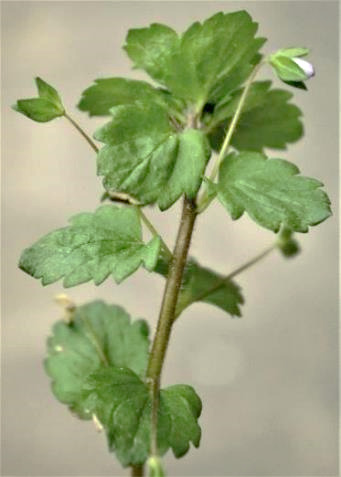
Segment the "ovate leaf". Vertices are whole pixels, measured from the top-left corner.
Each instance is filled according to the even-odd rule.
[[[144,69],[151,77],[169,89],[174,95],[202,106],[211,100],[219,98],[228,93],[229,77],[236,77],[238,69],[243,69],[253,62],[254,57],[265,40],[254,38],[257,29],[257,25],[245,10],[226,14],[219,12],[202,23],[197,22],[192,25],[180,36],[172,29],[166,25],[154,24],[147,28],[130,30],[124,47],[136,68]],[[245,78],[244,73],[240,77],[241,83]],[[233,81],[234,88],[241,85]]]
[[[317,180],[299,175],[299,169],[293,164],[287,161],[279,159],[267,159],[265,155],[251,152],[245,152],[238,154],[231,154],[224,159],[220,168],[218,184],[210,187],[216,190],[218,199],[226,208],[234,220],[239,218],[245,212],[260,225],[277,232],[282,225],[296,232],[307,232],[309,226],[317,225],[331,215],[330,202],[325,192],[320,189],[323,184]]]
[[[283,90],[275,89],[270,89],[271,82],[266,81],[253,83],[244,106],[231,142],[234,147],[239,150],[246,150],[261,151],[265,148],[285,149],[288,143],[293,143],[303,136],[303,126],[300,118],[302,114],[298,107],[289,102],[292,97],[291,93]],[[210,121],[212,125],[211,127],[210,140],[212,147],[217,150],[221,148],[225,135],[243,90],[238,90],[231,96],[230,100],[218,105]]]
[[[154,88],[147,82],[122,78],[105,78],[95,80],[95,84],[86,89],[82,94],[78,107],[83,111],[87,111],[90,116],[105,116],[110,115],[110,109],[117,105],[132,104],[137,101],[154,102],[166,108],[170,109],[180,107],[164,90]]]
[[[160,246],[160,239],[156,237],[146,244],[142,239],[142,231],[138,212],[133,208],[128,207],[120,208],[113,205],[104,205],[97,209],[95,213],[84,213],[74,216],[70,221],[69,226],[50,233],[42,238],[31,247],[23,251],[19,264],[20,268],[35,278],[41,279],[44,286],[63,278],[63,286],[69,287],[92,280],[98,285],[111,275],[118,283],[138,269],[143,264],[147,270],[152,270],[155,266],[158,257]]]
[[[83,387],[88,376],[96,370],[110,366],[129,368],[142,377],[146,371],[149,344],[147,322],[140,320],[132,322],[130,317],[121,307],[106,304],[102,301],[94,301],[75,309],[71,322],[59,321],[54,325],[52,335],[48,338],[47,349],[48,355],[45,361],[45,368],[52,381],[52,389],[57,399],[70,407],[70,409],[83,419],[89,419],[93,416],[84,404]]]
[[[148,387],[138,376],[129,369],[113,367],[109,367],[101,369],[89,376],[85,384],[83,395],[85,404],[91,413],[95,414],[106,430],[110,450],[114,451],[123,466],[144,464],[148,458],[150,443],[151,413],[151,399]],[[201,401],[193,389],[186,385],[175,385],[160,391],[160,397],[158,417],[158,448],[162,456],[170,447],[176,457],[180,457],[188,451],[191,442],[197,447],[199,446],[201,433],[197,420],[201,412]]]
[[[192,304],[199,301],[214,305],[225,311],[233,317],[236,316],[241,317],[240,305],[244,304],[244,299],[241,293],[240,287],[232,280],[224,280],[223,276],[207,268],[200,266],[194,259],[190,259],[186,266],[177,305],[176,312],[177,317],[186,308]],[[167,260],[163,258],[159,258],[155,271],[166,277],[168,272],[168,265]]]
[[[118,106],[110,110],[114,119],[96,132],[95,137],[106,144],[100,151],[98,155],[98,175],[104,176],[104,185],[107,190],[115,192],[126,193],[135,198],[141,203],[147,204],[157,202],[161,210],[168,209],[183,193],[189,198],[194,198],[201,184],[204,171],[210,155],[210,150],[204,133],[197,130],[188,129],[181,133],[177,133],[171,125],[166,110],[155,104],[137,103],[133,105]]]
[[[39,97],[28,99],[20,99],[13,107],[13,109],[23,114],[34,121],[41,122],[46,122],[64,115],[65,111],[60,97],[57,91],[50,85],[38,77],[35,79]]]

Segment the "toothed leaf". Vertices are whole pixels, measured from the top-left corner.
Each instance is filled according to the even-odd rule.
[[[120,208],[113,205],[103,205],[93,213],[82,213],[71,218],[69,226],[55,231],[48,234],[22,253],[19,264],[20,268],[37,279],[41,279],[43,285],[47,285],[63,278],[63,286],[70,287],[92,280],[98,285],[111,275],[118,283],[133,273],[143,264],[147,270],[152,270],[155,266],[159,254],[160,242],[158,237],[153,238],[150,242],[144,243],[142,239],[142,231],[138,212],[133,208],[126,207]]]
[[[211,188],[216,190],[218,199],[228,211],[234,220],[240,218],[245,211],[259,225],[277,232],[281,226],[285,226],[296,232],[307,232],[309,226],[317,225],[326,219],[331,215],[330,202],[325,192],[321,190],[322,183],[316,180],[299,175],[299,170],[293,163],[280,159],[268,159],[262,154],[250,152],[246,152],[238,154],[231,154],[224,159],[220,168],[218,185],[212,184]]]
[[[226,14],[221,12],[214,15],[202,23],[197,22],[191,25],[182,35],[178,35],[175,31],[166,25],[154,24],[146,28],[129,30],[124,48],[136,67],[145,70],[151,77],[170,90],[173,94],[190,102],[202,105],[214,98],[220,97],[227,94],[229,77],[236,77],[237,71],[252,63],[257,52],[265,40],[254,38],[258,26],[246,11],[239,11]],[[243,81],[246,77],[242,74],[239,80]]]
[[[52,387],[54,394],[58,400],[65,404],[82,419],[91,419],[91,413],[84,403],[83,392],[83,387],[89,374],[99,369],[111,366],[130,368],[142,378],[147,368],[149,342],[148,337],[149,332],[147,323],[142,320],[132,321],[127,312],[121,307],[107,304],[102,301],[95,301],[75,308],[71,322],[59,321],[55,324],[47,343],[47,357],[44,364],[47,373],[52,380]]]
[[[127,193],[143,204],[157,203],[162,211],[168,208],[184,193],[188,198],[194,198],[201,184],[204,171],[210,155],[210,150],[206,137],[202,131],[190,129],[178,134],[169,123],[169,118],[165,110],[155,104],[138,103],[133,105],[118,106],[110,110],[114,119],[96,132],[95,137],[106,144],[100,151],[98,155],[98,175],[104,176],[104,185],[107,190],[122,193]]]
[[[115,106],[135,103],[136,101],[153,102],[172,111],[172,109],[181,109],[181,104],[173,99],[166,91],[155,88],[146,82],[124,78],[103,78],[95,80],[95,84],[86,89],[82,94],[82,97],[78,105],[79,109],[88,112],[90,116],[106,116],[110,115],[110,109]]]
[[[148,387],[137,375],[130,370],[125,368],[108,367],[99,370],[88,377],[83,393],[85,404],[91,412],[95,414],[106,430],[110,450],[114,451],[123,466],[145,464],[149,454],[151,418],[151,399]],[[161,456],[171,448],[176,457],[182,457],[189,449],[191,441],[197,448],[200,442],[201,432],[197,420],[201,412],[201,401],[191,386],[183,385],[174,385],[160,391],[158,418],[158,448]]]

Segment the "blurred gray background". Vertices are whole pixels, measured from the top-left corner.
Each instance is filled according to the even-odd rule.
[[[90,133],[104,120],[90,119],[75,108],[81,93],[95,78],[113,76],[145,77],[141,72],[131,71],[129,60],[121,49],[128,28],[145,26],[153,22],[167,23],[180,31],[196,20],[202,20],[219,10],[247,9],[260,24],[259,33],[269,39],[263,51],[269,52],[285,46],[309,46],[317,74],[308,84],[309,92],[295,90],[295,101],[304,111],[306,137],[285,151],[270,154],[294,160],[305,175],[322,179],[333,202],[334,217],[299,238],[303,252],[297,259],[285,260],[276,252],[255,268],[238,277],[246,298],[242,320],[231,319],[219,309],[202,304],[193,305],[175,326],[163,377],[163,383],[187,383],[194,386],[204,403],[201,421],[203,432],[201,446],[179,461],[169,454],[166,459],[169,476],[285,476],[335,476],[338,472],[338,316],[337,308],[338,256],[337,209],[338,142],[338,3],[325,1],[253,2],[2,2],[2,36],[3,272],[3,357],[2,434],[3,476],[125,475],[113,456],[108,454],[104,437],[96,433],[91,423],[78,421],[52,395],[42,367],[46,339],[52,324],[63,314],[52,298],[63,291],[60,282],[45,288],[16,268],[21,250],[49,231],[65,225],[68,218],[77,212],[95,210],[102,190],[100,180],[95,177],[95,154],[63,118],[47,124],[34,123],[9,109],[16,99],[35,96],[33,78],[38,75],[58,88],[69,111]],[[272,233],[260,229],[245,216],[234,224],[220,205],[214,204],[198,222],[191,251],[204,264],[226,274],[272,242]],[[154,330],[164,283],[159,276],[140,271],[118,287],[109,279],[99,289],[89,283],[67,291],[78,304],[97,297],[125,306],[133,316],[145,317]],[[149,214],[172,244],[180,211],[177,205],[162,216],[155,208]],[[265,67],[259,77],[271,77],[271,71]]]

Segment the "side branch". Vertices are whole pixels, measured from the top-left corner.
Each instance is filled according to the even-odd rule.
[[[206,290],[201,294],[196,297],[196,301],[200,301],[202,300],[212,293],[216,291],[221,287],[225,285],[226,282],[233,279],[233,278],[262,260],[264,258],[277,248],[277,242],[264,250],[259,254],[236,269],[227,275],[218,280],[213,286]],[[177,314],[176,318],[179,316]]]
[[[248,94],[253,81],[259,70],[263,64],[263,61],[262,61],[256,65],[252,71],[246,83],[242,94],[239,100],[236,110],[229,126],[226,132],[225,138],[224,140],[218,156],[213,166],[209,179],[212,183],[216,178],[219,171],[220,165],[226,154],[229,148],[233,134],[237,125],[245,103]],[[213,198],[208,197],[207,189],[205,189],[202,194],[198,199],[197,204],[197,212],[202,213],[208,206]]]
[[[196,216],[194,201],[184,200],[182,215],[172,259],[165,287],[159,318],[150,356],[146,377],[149,384],[152,398],[152,416],[151,439],[151,455],[158,456],[157,435],[157,421],[159,402],[159,397],[160,379],[163,365],[175,316],[176,306],[188,253]]]

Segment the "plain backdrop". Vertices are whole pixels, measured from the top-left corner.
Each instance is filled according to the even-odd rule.
[[[158,22],[166,23],[180,31],[196,20],[202,20],[218,11],[248,10],[260,24],[259,33],[269,39],[263,50],[267,53],[282,47],[297,45],[311,48],[310,58],[316,69],[316,77],[308,82],[309,92],[293,90],[295,103],[304,111],[305,137],[286,151],[268,151],[271,156],[292,159],[305,175],[318,178],[324,183],[333,203],[334,216],[307,234],[299,234],[302,253],[294,260],[285,260],[276,252],[259,265],[237,278],[246,299],[242,319],[232,319],[219,309],[202,304],[193,305],[175,326],[163,376],[164,384],[185,383],[193,385],[203,401],[201,446],[178,462],[170,453],[166,459],[169,476],[245,476],[335,476],[338,472],[338,323],[337,305],[338,259],[337,243],[338,111],[338,3],[325,1],[179,2],[2,2],[3,285],[2,461],[4,476],[126,475],[113,456],[108,453],[104,436],[96,433],[92,423],[78,421],[51,394],[49,381],[42,367],[46,338],[53,323],[63,314],[52,298],[63,291],[60,282],[43,289],[39,283],[16,268],[20,252],[44,234],[66,224],[69,217],[81,211],[94,211],[103,188],[95,173],[95,156],[87,144],[63,118],[47,124],[35,123],[9,109],[15,99],[35,96],[33,78],[39,75],[58,89],[69,112],[91,133],[104,119],[90,119],[75,108],[81,93],[95,78],[113,76],[147,77],[141,72],[132,71],[130,62],[121,48],[128,29]],[[256,226],[247,216],[233,223],[223,208],[215,203],[197,223],[191,251],[202,263],[226,274],[273,242],[273,233]],[[141,270],[118,287],[109,279],[98,289],[91,282],[67,291],[78,304],[98,297],[124,306],[134,317],[145,317],[154,331],[164,283],[162,278]],[[156,208],[150,210],[150,215],[169,242],[173,242],[180,210],[177,205],[162,216]],[[258,78],[272,78],[271,70],[265,67]]]

